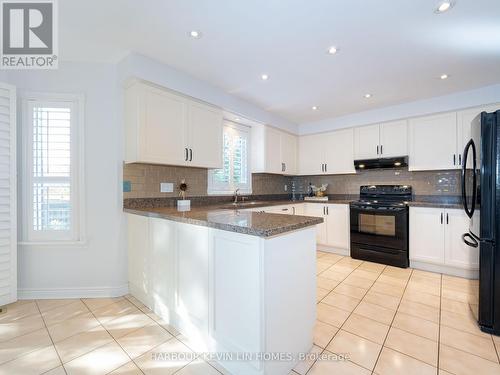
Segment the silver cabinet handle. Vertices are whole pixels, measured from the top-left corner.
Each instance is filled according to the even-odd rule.
[[[323,215],[325,215],[326,214],[325,207],[324,205],[323,207]]]
[[[192,161],[193,156],[193,152],[191,148],[189,150],[190,154],[189,161]]]
[[[188,161],[188,148],[185,148],[185,161]]]
[[[453,154],[453,164],[456,165],[456,156],[457,155]]]
[[[461,167],[462,163],[462,158],[460,153],[459,155],[459,164]]]
[[[443,224],[443,214],[441,211],[440,218],[440,223]]]
[[[325,172],[327,172],[327,163],[325,163]]]
[[[295,207],[292,207],[292,210],[294,216],[295,214]]]
[[[326,214],[329,215],[329,208],[330,207],[326,206]]]
[[[450,214],[446,213],[446,224],[449,224],[449,215]]]
[[[383,155],[383,145],[380,145],[380,154]]]
[[[376,146],[377,154],[378,156],[379,154],[379,145]]]

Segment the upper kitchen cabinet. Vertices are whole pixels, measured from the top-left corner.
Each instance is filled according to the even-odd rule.
[[[222,111],[218,108],[208,105],[159,87],[139,81],[134,81],[125,89],[126,163],[134,163],[138,162],[171,165],[178,165],[211,168],[220,168],[222,164]]]
[[[346,174],[355,173],[354,162],[354,129],[350,128],[351,129],[344,129],[335,131],[331,133],[324,134],[324,146],[325,160],[325,174]]]
[[[369,159],[387,157],[404,156],[408,154],[407,120],[403,120],[380,124],[354,128],[354,155],[355,159]]]
[[[355,173],[354,164],[354,130],[351,128],[335,131],[330,133],[302,136],[299,139],[299,174],[304,175],[335,174],[342,174]]]
[[[491,105],[489,106],[478,107],[457,112],[457,151],[460,156],[460,163],[462,158],[461,156],[467,143],[471,138],[471,124],[473,119],[483,111],[488,112],[492,112],[500,109],[500,105]]]
[[[428,170],[454,169],[460,167],[459,156],[457,150],[457,116],[455,112],[410,119],[409,124],[409,171]]]
[[[252,171],[255,173],[268,173],[289,175],[293,175],[297,173],[297,137],[291,134],[278,130],[274,128],[262,125],[256,125],[252,127],[252,143],[251,147],[252,157]]]

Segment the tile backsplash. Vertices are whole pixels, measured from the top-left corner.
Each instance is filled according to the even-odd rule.
[[[177,197],[179,193],[178,186],[184,178],[188,186],[187,197],[202,196],[207,196],[207,186],[208,182],[207,169],[199,168],[155,165],[145,164],[125,164],[123,170],[123,179],[125,184],[130,183],[130,191],[124,190],[124,198],[147,198],[170,197]],[[269,174],[252,174],[252,190],[254,195],[286,194],[284,187],[290,185],[291,178],[285,176]],[[160,182],[170,182],[174,184],[174,191],[171,193],[160,193]]]
[[[309,182],[315,185],[328,184],[327,194],[358,194],[360,185],[377,184],[394,184],[411,185],[415,195],[460,195],[460,170],[454,170],[410,172],[406,169],[388,169],[384,170],[368,170],[349,175],[309,176],[299,176],[293,177],[269,174],[252,174],[252,189],[254,195],[287,194],[291,193],[291,182],[295,183],[295,189],[298,194],[306,192]],[[183,178],[188,185],[188,197],[207,196],[207,170],[202,168],[183,167],[142,164],[125,164],[123,171],[124,186],[130,184],[130,189],[124,189],[124,198],[145,198],[178,197],[178,186]],[[170,182],[174,184],[174,193],[160,193],[160,182]],[[288,192],[283,188],[287,184]]]
[[[414,195],[460,195],[460,170],[427,171],[411,172],[406,169],[377,169],[361,171],[355,174],[346,175],[312,176],[301,176],[293,178],[297,192],[303,192],[307,191],[309,182],[317,186],[328,183],[327,194],[359,194],[359,189],[360,185],[385,184],[412,185]]]

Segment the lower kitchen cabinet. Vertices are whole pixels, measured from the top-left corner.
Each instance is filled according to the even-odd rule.
[[[304,203],[304,215],[309,216],[321,217],[325,220],[323,223],[316,226],[317,230],[317,240],[318,244],[343,250],[349,250],[350,246],[350,229],[349,208],[349,204],[331,204],[309,203]]]
[[[469,231],[469,219],[461,209],[450,209],[415,207],[410,207],[409,232],[409,251],[410,265],[415,268],[422,268],[431,271],[446,273],[467,277],[476,277],[479,266],[479,250],[465,244],[462,240],[462,234]]]

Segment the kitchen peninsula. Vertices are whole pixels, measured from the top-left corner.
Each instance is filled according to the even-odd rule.
[[[237,354],[251,356],[243,361],[217,361],[233,374],[287,374],[298,361],[298,357],[275,361],[262,360],[262,353],[298,354],[307,352],[312,348],[313,330],[316,317],[316,262],[316,225],[322,222],[323,218],[292,215],[284,215],[233,209],[230,205],[194,207],[183,213],[172,207],[154,208],[127,208],[129,247],[129,292],[182,333],[197,351]]]

